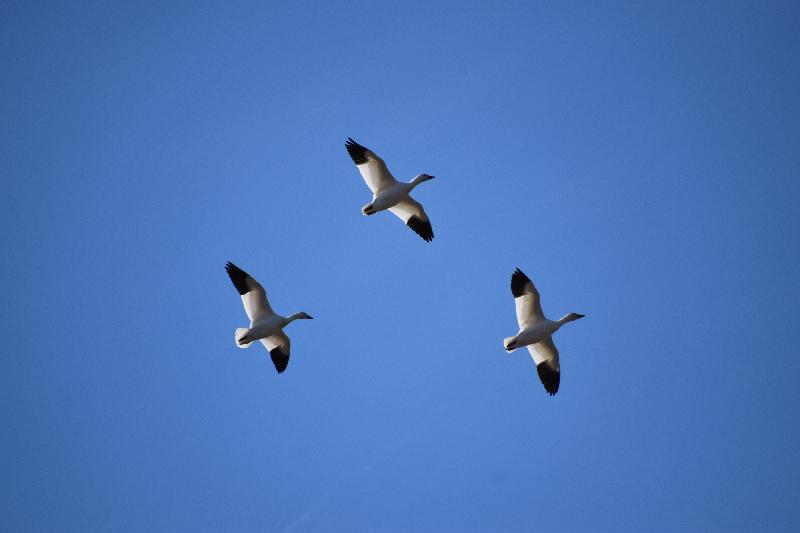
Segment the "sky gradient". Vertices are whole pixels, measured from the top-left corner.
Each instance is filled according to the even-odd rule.
[[[797,356],[800,162],[800,8],[796,2],[623,2],[391,3],[241,2],[43,3],[10,1],[0,7],[2,193],[0,197],[3,355],[0,371],[3,531],[797,531],[800,527],[800,360]],[[517,332],[509,278],[519,266],[540,288],[544,312],[554,319],[572,311],[588,315],[557,332],[563,378],[558,395],[547,397],[526,350],[505,355],[501,340]],[[414,190],[430,216],[436,239],[426,244],[392,215],[361,216],[370,194],[342,145],[348,136],[377,152],[402,181],[424,171],[437,177]],[[223,269],[229,259],[262,282],[277,313],[307,312],[316,318],[288,326],[293,355],[286,373],[277,375],[264,348],[236,349],[232,331],[247,324],[239,297]]]

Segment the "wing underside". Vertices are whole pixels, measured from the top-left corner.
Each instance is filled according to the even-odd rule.
[[[268,302],[265,290],[254,278],[231,262],[228,262],[225,268],[233,284],[241,296],[245,311],[248,317],[252,323],[269,315],[274,314]]]
[[[282,331],[271,336],[261,340],[262,343],[270,353],[271,358],[277,372],[281,373],[287,368],[290,355],[290,340],[286,334]]]
[[[421,204],[409,196],[407,200],[403,201],[388,209],[404,222],[411,229],[427,242],[433,240],[434,236],[431,224]]]
[[[544,319],[544,316],[541,308],[539,292],[528,277],[519,269],[517,268],[512,275],[511,282],[511,292],[514,297],[517,320],[520,328],[523,329]]]
[[[388,169],[384,161],[372,151],[359,144],[349,137],[345,146],[351,158],[356,165],[367,185],[375,196],[382,190],[395,184],[396,181]]]
[[[537,367],[537,372],[542,383],[549,394],[554,395],[558,390],[560,382],[560,372],[559,353],[555,346],[551,336],[546,339],[538,343],[528,345],[528,349]]]

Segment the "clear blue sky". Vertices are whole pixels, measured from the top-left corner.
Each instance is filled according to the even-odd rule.
[[[800,528],[800,362],[797,351],[800,244],[800,105],[800,8],[796,2],[566,2],[450,3],[422,2],[53,3],[4,2],[0,10],[2,316],[0,529],[21,531],[796,531]],[[508,279],[519,266],[538,284],[547,314],[587,313],[556,335],[563,361],[561,390],[547,397],[526,351],[505,355],[501,340],[517,331]],[[425,171],[438,177],[416,189],[432,220],[436,239],[428,245],[389,214],[361,216],[370,194],[343,148],[347,135],[380,153],[400,180]],[[277,312],[307,311],[317,320],[292,324],[293,356],[287,372],[279,377],[261,346],[236,350],[232,331],[246,323],[240,300],[223,268],[230,259],[262,281]]]

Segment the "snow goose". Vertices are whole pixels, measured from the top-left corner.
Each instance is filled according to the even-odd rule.
[[[287,317],[277,315],[270,307],[264,288],[251,276],[229,261],[225,268],[234,286],[241,296],[247,316],[250,320],[250,328],[237,328],[235,332],[236,345],[240,348],[248,348],[254,341],[259,340],[269,352],[274,365],[278,373],[282,373],[288,365],[290,354],[290,338],[282,331],[285,326],[298,319],[313,319],[304,312],[299,312]]]
[[[560,374],[559,353],[552,340],[552,335],[564,324],[584,317],[585,315],[574,313],[568,314],[556,321],[549,320],[543,314],[541,306],[539,293],[531,281],[518,267],[511,277],[511,292],[515,299],[516,315],[520,330],[517,335],[504,339],[504,347],[509,352],[526,345],[537,367],[538,375],[546,391],[551,395],[555,395],[558,390],[560,382]]]
[[[419,174],[408,183],[397,182],[388,169],[383,160],[370,150],[359,144],[349,137],[345,144],[347,151],[373,194],[373,201],[362,208],[362,214],[369,215],[388,209],[405,223],[425,241],[430,242],[434,237],[430,222],[421,204],[410,196],[410,192],[419,184],[435,177],[427,174]]]

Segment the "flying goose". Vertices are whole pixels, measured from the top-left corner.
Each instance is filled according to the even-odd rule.
[[[546,390],[551,396],[557,393],[560,382],[560,374],[559,353],[552,340],[552,336],[563,324],[585,317],[583,314],[571,313],[556,321],[549,320],[543,314],[541,306],[539,293],[531,281],[518,267],[511,277],[510,289],[515,299],[516,315],[520,330],[516,336],[504,338],[504,347],[509,352],[526,345],[537,367],[538,375]]]
[[[425,241],[430,242],[434,237],[430,222],[421,204],[410,196],[410,192],[419,184],[435,177],[427,174],[419,174],[408,183],[397,182],[388,169],[383,160],[370,150],[359,144],[349,137],[345,144],[347,151],[373,194],[373,201],[362,208],[362,213],[367,216],[388,209],[405,223]]]
[[[249,328],[237,328],[235,332],[236,345],[240,348],[248,348],[254,341],[259,340],[269,352],[274,365],[278,373],[282,373],[288,365],[290,354],[290,338],[282,331],[285,326],[298,319],[313,319],[304,312],[299,312],[287,317],[277,315],[270,307],[264,288],[251,276],[232,263],[228,261],[225,268],[234,286],[241,296],[246,313],[251,322]]]

